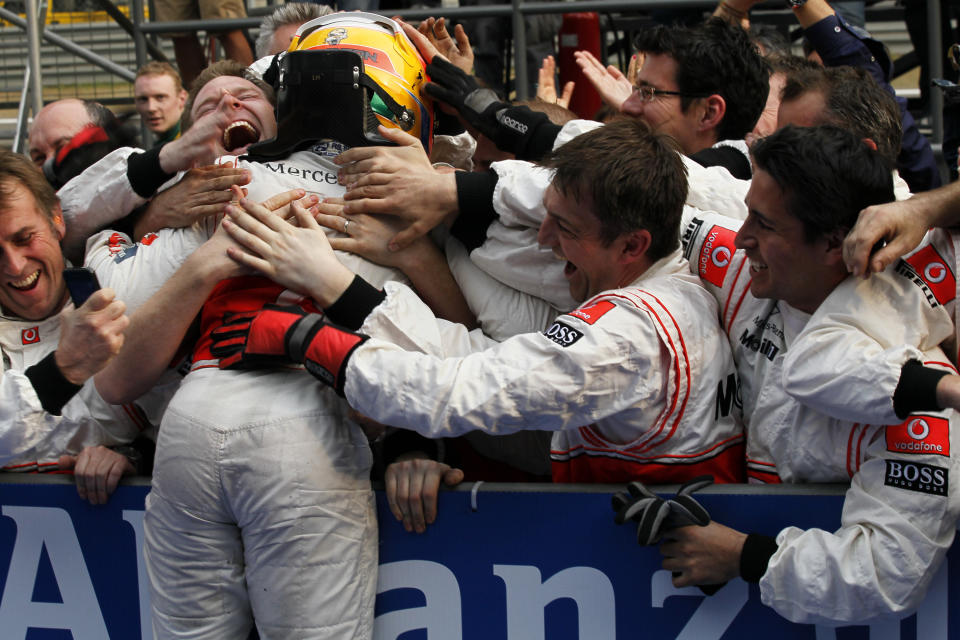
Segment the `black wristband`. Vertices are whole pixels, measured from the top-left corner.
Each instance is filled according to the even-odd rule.
[[[24,373],[31,383],[44,410],[54,415],[60,415],[63,407],[83,386],[72,383],[65,378],[56,363],[55,358],[55,352],[51,352],[38,363],[26,369]]]
[[[161,145],[140,153],[131,155],[127,161],[127,178],[135,193],[144,198],[149,198],[153,196],[159,187],[176,175],[167,173],[161,167],[159,158],[160,150],[166,145]]]
[[[534,111],[525,106],[512,106],[498,112],[496,116],[499,126],[493,141],[500,150],[515,154],[516,159],[531,161],[539,160],[551,150],[561,127],[551,122],[546,114]]]
[[[755,533],[749,533],[745,541],[740,555],[740,575],[745,582],[758,583],[766,571],[770,558],[779,549],[775,538]]]
[[[374,308],[384,301],[386,297],[385,293],[367,282],[359,276],[355,275],[347,290],[333,303],[325,311],[330,320],[352,331],[357,331]]]
[[[904,419],[911,413],[919,411],[935,411],[941,409],[936,400],[936,386],[942,377],[949,375],[948,371],[927,367],[917,360],[910,360],[903,365],[900,378],[893,395],[893,405],[895,413],[899,418]]]
[[[483,173],[459,171],[455,173],[459,214],[450,229],[452,235],[464,244],[468,252],[482,245],[486,240],[488,228],[498,217],[493,205],[493,196],[499,178],[495,171],[489,170]]]

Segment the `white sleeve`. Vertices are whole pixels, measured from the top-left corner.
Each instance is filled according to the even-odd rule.
[[[132,313],[156,292],[182,264],[189,255],[209,238],[214,225],[213,218],[207,218],[189,227],[177,229],[165,229],[149,234],[137,244],[124,234],[107,230],[94,235],[87,242],[85,265],[95,271],[102,286],[113,288],[118,299],[126,304],[128,314]]]
[[[681,240],[683,255],[687,260],[691,272],[699,277],[703,285],[716,299],[721,310],[721,325],[728,330],[738,307],[739,302],[750,288],[750,277],[745,268],[745,255],[735,247],[735,238],[742,221],[710,211],[702,211],[690,206],[685,206],[682,217]]]
[[[686,204],[704,211],[713,211],[737,220],[744,220],[747,215],[747,208],[744,200],[751,181],[735,179],[724,167],[704,167],[688,157],[681,155],[687,171],[688,189]]]
[[[137,426],[119,417],[99,398],[91,379],[63,408],[61,415],[54,415],[44,410],[30,380],[22,371],[5,370],[0,381],[0,466],[27,464],[32,467],[35,461],[56,461],[59,456],[66,453],[75,454],[87,446],[103,444],[109,446],[132,441],[138,433]]]
[[[848,278],[835,288],[813,315],[786,355],[783,364],[783,384],[787,393],[805,405],[838,419],[875,424],[896,424],[903,421],[893,411],[893,394],[899,382],[902,365],[914,359],[926,364],[951,366],[938,346],[953,337],[953,323],[949,308],[956,291],[950,243],[927,241],[906,257],[885,270],[866,279]],[[851,384],[861,388],[865,393],[849,394]]]
[[[462,325],[437,318],[430,309],[411,288],[401,282],[387,282],[383,288],[387,298],[368,315],[359,331],[378,339],[392,342],[404,350],[421,352],[439,357],[457,357],[480,351],[497,343],[479,330],[469,331]]]
[[[471,261],[464,246],[452,236],[446,240],[445,254],[452,273],[480,327],[484,333],[497,341],[502,341],[514,335],[542,330],[561,312],[542,299],[511,288],[487,274]]]
[[[582,134],[603,126],[603,123],[592,120],[585,120],[575,119],[564,124],[554,142],[553,149],[556,149],[576,137]]]
[[[411,429],[427,437],[456,436],[475,429],[498,435],[527,429],[560,430],[586,425],[660,393],[660,380],[650,380],[650,372],[658,368],[662,341],[642,310],[616,305],[604,316],[605,322],[592,325],[573,315],[561,315],[546,332],[518,335],[480,351],[461,338],[446,350],[448,336],[441,336],[408,308],[391,308],[392,291],[388,287],[388,300],[370,314],[368,325],[384,317],[418,333],[418,339],[399,345],[372,338],[354,351],[348,363],[345,379],[345,394],[352,407],[380,422]]]
[[[556,309],[571,310],[578,305],[569,294],[569,286],[563,275],[564,262],[556,258],[550,249],[539,245],[537,239],[539,227],[546,213],[541,200],[552,176],[550,171],[527,162],[517,161],[503,161],[492,164],[492,169],[499,175],[492,202],[499,218],[489,226],[485,243],[470,253],[470,258],[480,269],[511,288],[544,300]]]
[[[115,150],[72,179],[58,191],[67,231],[62,244],[67,255],[75,256],[89,236],[98,230],[124,217],[148,201],[135,193],[127,177],[128,157],[143,150],[124,146]]]
[[[801,530],[790,526],[777,535],[778,547],[760,581],[761,600],[792,622],[830,625],[867,622],[878,617],[908,612],[920,603],[953,541],[960,502],[960,469],[954,455],[896,454],[888,452],[883,428],[868,449],[868,457],[854,476],[845,497],[840,529],[833,533],[818,529]],[[957,414],[937,413],[953,437],[957,433]]]

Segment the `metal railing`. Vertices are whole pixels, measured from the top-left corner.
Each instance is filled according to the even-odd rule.
[[[483,17],[509,17],[512,23],[513,47],[514,52],[524,52],[527,47],[524,18],[529,15],[590,11],[609,14],[617,12],[634,13],[666,9],[710,9],[716,4],[711,0],[592,0],[534,2],[512,0],[508,3],[465,7],[444,7],[400,10],[395,13],[410,21],[441,15],[453,20]],[[40,60],[40,46],[41,38],[125,80],[132,81],[133,72],[40,26],[38,0],[24,0],[28,20],[0,7],[0,17],[26,30],[28,43],[28,70],[24,77],[29,80],[29,88],[24,92],[30,99],[22,102],[19,110],[36,112],[42,104],[42,82]],[[147,36],[187,31],[211,32],[225,30],[258,28],[261,17],[251,17],[235,19],[158,22],[144,21],[144,0],[131,0],[131,24],[126,27],[132,31],[137,68],[146,62],[149,55],[157,57],[155,47],[151,47]],[[943,46],[940,29],[941,16],[939,0],[926,0],[928,32],[930,77],[942,77],[943,69],[940,54]],[[943,97],[939,91],[930,90],[929,120],[932,132],[931,140],[938,157],[943,134]],[[512,59],[517,99],[528,98],[530,72],[525,55],[514,55]]]

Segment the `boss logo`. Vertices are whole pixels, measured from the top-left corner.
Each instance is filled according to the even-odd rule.
[[[948,469],[926,464],[909,462],[897,460],[885,460],[886,466],[885,485],[928,494],[946,496],[948,495]]]
[[[555,321],[543,334],[562,347],[569,347],[576,343],[583,335],[583,333],[575,329],[560,321]]]

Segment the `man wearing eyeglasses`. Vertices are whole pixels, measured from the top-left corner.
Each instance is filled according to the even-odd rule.
[[[712,20],[692,28],[659,25],[641,32],[636,41],[637,50],[646,55],[637,75],[635,91],[620,107],[622,113],[645,120],[656,131],[669,134],[678,142],[682,151],[703,166],[725,166],[735,178],[750,179],[751,173],[744,136],[753,128],[764,106],[769,88],[769,68],[750,42],[744,30],[720,20]]]

